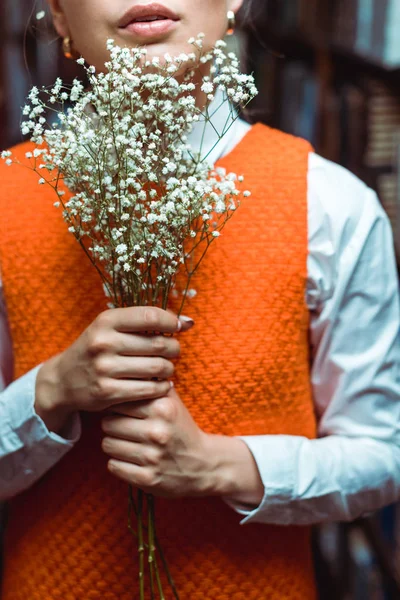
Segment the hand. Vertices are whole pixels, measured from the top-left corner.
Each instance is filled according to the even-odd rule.
[[[39,415],[46,419],[52,430],[58,429],[71,413],[81,410],[90,411],[102,411],[113,405],[129,401],[155,398],[165,395],[171,387],[167,379],[174,373],[174,366],[171,360],[178,357],[180,349],[179,342],[174,338],[161,335],[188,329],[194,323],[187,320],[178,320],[176,316],[161,309],[150,307],[111,309],[101,313],[95,320],[69,348],[43,365],[37,376],[35,409]]]
[[[146,492],[159,496],[169,497],[218,495],[231,497],[238,501],[259,504],[263,496],[263,485],[253,457],[245,443],[241,439],[224,436],[207,434],[199,428],[176,392],[173,387],[163,398],[136,403],[123,404],[109,409],[114,413],[102,420],[102,428],[106,435],[102,443],[103,451],[111,458],[108,462],[108,468],[111,473]]]
[[[143,490],[157,495],[170,497],[186,495],[204,495],[210,492],[210,462],[207,453],[207,436],[197,425],[173,388],[163,397],[153,400],[123,404],[110,409],[114,414],[105,417],[102,422],[102,428],[106,435],[102,443],[103,451],[112,458],[107,464],[111,473]]]

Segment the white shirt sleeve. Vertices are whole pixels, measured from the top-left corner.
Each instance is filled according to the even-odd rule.
[[[400,355],[399,333],[400,317],[398,282],[390,224],[374,192],[344,169],[312,154],[309,165],[309,246],[307,302],[311,312],[310,332],[312,349],[311,381],[318,426],[318,439],[312,441],[302,437],[283,435],[252,436],[243,438],[256,460],[265,488],[264,498],[257,508],[229,504],[245,517],[242,522],[262,522],[280,524],[309,524],[337,520],[350,520],[397,500],[400,496]]]
[[[39,366],[9,385],[0,394],[0,501],[6,500],[31,486],[36,481],[65,455],[79,439],[81,432],[80,417],[75,413],[63,431],[65,438],[49,431],[43,421],[34,411],[36,377]],[[4,388],[9,383],[12,376],[12,348],[8,327],[5,307],[0,288],[0,390]]]

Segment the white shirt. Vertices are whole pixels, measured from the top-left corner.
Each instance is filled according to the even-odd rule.
[[[397,276],[390,224],[374,192],[346,170],[312,153],[309,157],[308,182],[308,232],[309,248],[306,299],[310,312],[310,338],[312,353],[311,379],[319,439],[314,440],[288,435],[247,436],[243,438],[254,456],[265,487],[264,498],[258,507],[230,505],[244,516],[242,523],[253,521],[280,524],[307,524],[336,520],[350,520],[400,498],[400,356],[399,337],[400,311]],[[79,415],[74,415],[65,439],[49,431],[34,410],[35,381],[37,368],[10,385],[0,396],[0,500],[5,500],[25,489],[37,480],[73,447],[81,433]],[[209,126],[202,152],[214,162],[233,148],[249,129],[247,124],[237,119],[222,140],[214,146],[213,131]],[[4,314],[0,313],[1,335],[0,358],[4,373],[9,372],[10,353],[4,351],[8,344]],[[213,126],[221,130],[229,117],[226,107],[221,107],[213,117]],[[201,134],[199,126],[191,135],[192,148],[198,149]]]

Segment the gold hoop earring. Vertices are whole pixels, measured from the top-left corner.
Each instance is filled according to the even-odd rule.
[[[228,24],[227,35],[233,35],[235,29],[236,21],[235,13],[233,11],[229,10],[227,13]]]
[[[73,48],[73,43],[70,37],[66,37],[63,39],[62,46],[63,52],[65,57],[70,60],[76,60],[80,56],[78,52]]]

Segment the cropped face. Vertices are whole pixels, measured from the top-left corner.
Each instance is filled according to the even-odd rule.
[[[204,47],[208,48],[225,35],[227,28],[227,10],[237,12],[243,0],[157,0],[73,0],[48,0],[53,16],[55,27],[61,37],[70,37],[73,41],[74,48],[91,64],[100,70],[104,68],[104,63],[108,58],[106,47],[106,40],[111,37],[118,45],[133,47],[138,45],[147,47],[149,58],[162,55],[168,52],[172,56],[191,51],[192,47],[186,41],[201,32],[205,34]]]

